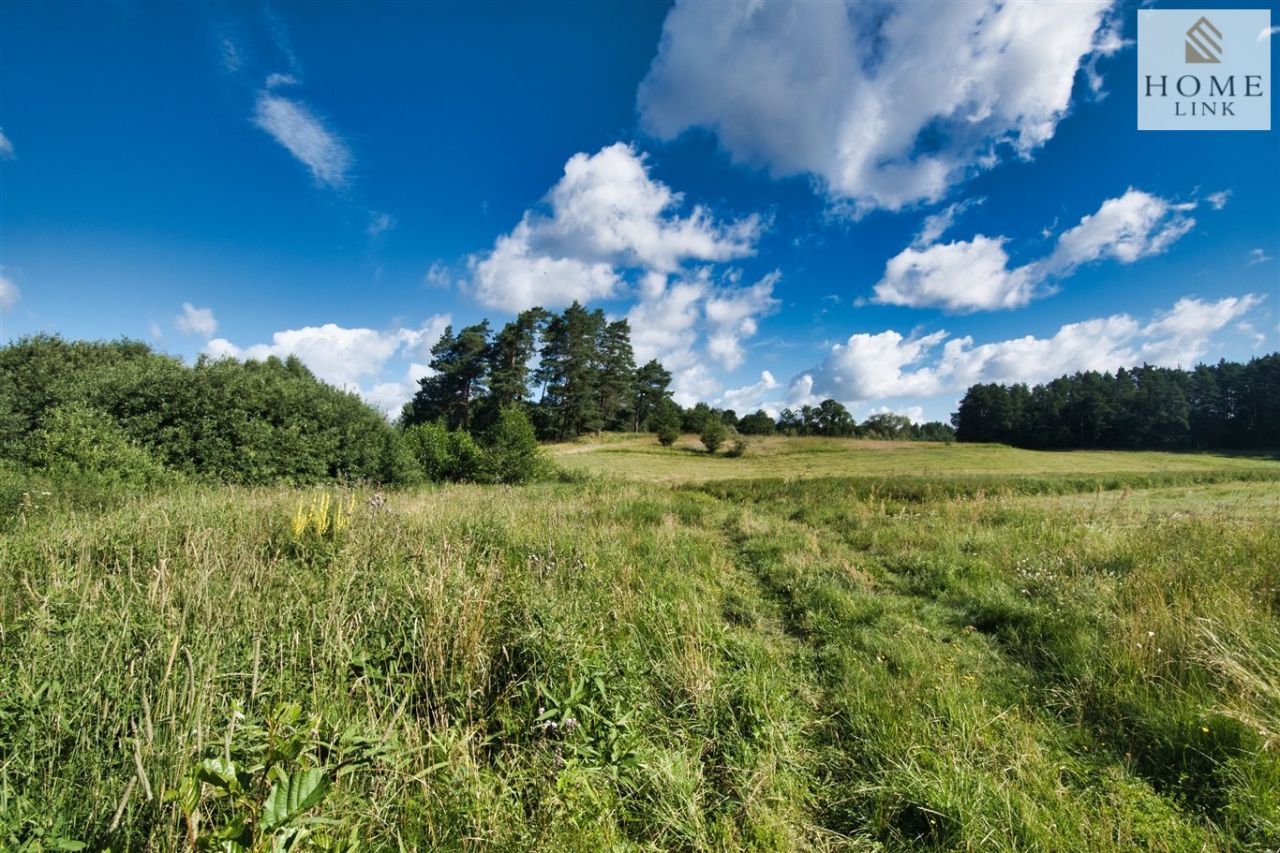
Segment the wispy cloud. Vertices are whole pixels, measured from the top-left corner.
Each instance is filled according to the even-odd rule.
[[[317,183],[336,189],[344,188],[348,182],[348,172],[353,161],[350,152],[344,141],[327,127],[301,102],[288,99],[264,90],[259,94],[254,117],[254,123],[267,132],[310,170]]]
[[[1212,193],[1205,197],[1206,202],[1215,210],[1222,210],[1226,205],[1232,193],[1230,189]]]
[[[15,155],[14,147],[8,137],[4,134],[3,129],[0,129],[0,159],[13,159]]]
[[[197,308],[188,302],[183,304],[182,313],[175,318],[175,325],[182,333],[199,335],[205,338],[211,338],[217,330],[217,322],[212,308]]]
[[[370,237],[376,239],[384,233],[394,228],[397,224],[395,218],[388,213],[375,211],[370,211],[370,220],[366,230]]]
[[[16,283],[0,271],[0,310],[10,311],[21,297],[21,292]]]
[[[1264,263],[1275,259],[1271,256],[1267,255],[1265,251],[1261,248],[1253,248],[1250,252],[1247,265],[1251,266]]]

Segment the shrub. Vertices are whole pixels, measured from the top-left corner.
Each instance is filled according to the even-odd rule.
[[[676,405],[670,400],[664,400],[659,406],[651,421],[651,425],[657,435],[659,442],[664,446],[670,447],[679,437],[681,424],[679,411]]]
[[[735,437],[725,452],[725,457],[736,458],[742,457],[745,454],[748,444],[744,438],[740,437]]]
[[[33,435],[32,446],[33,462],[56,476],[85,476],[105,482],[136,486],[154,485],[169,478],[169,471],[143,448],[133,443],[110,415],[79,403],[68,403],[51,410],[45,419],[45,425]]]
[[[502,408],[496,421],[485,434],[487,478],[495,482],[513,484],[530,482],[541,475],[545,467],[532,424],[522,408],[515,406]]]
[[[709,453],[714,454],[724,442],[728,436],[727,428],[718,418],[712,417],[705,420],[700,436],[703,443]]]
[[[427,479],[436,482],[448,481],[461,482],[486,482],[488,478],[486,454],[469,433],[461,431],[449,431],[441,421],[414,425],[405,429],[404,444],[419,466]]]

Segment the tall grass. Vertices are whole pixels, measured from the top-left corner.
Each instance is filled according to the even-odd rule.
[[[0,848],[178,849],[215,845],[214,832],[239,820],[302,849],[754,850],[821,849],[1263,850],[1280,845],[1280,758],[1276,741],[1280,540],[1274,510],[1196,515],[1030,496],[1177,485],[1193,502],[1252,474],[1244,467],[1221,474],[1094,476],[753,482],[678,489],[597,479],[520,488],[462,486],[391,493],[382,505],[365,490],[330,492],[183,486],[90,509],[51,501],[24,511],[0,538]],[[297,810],[291,836],[271,826],[268,792],[312,772],[324,775],[324,797]],[[211,774],[218,761],[262,770],[234,797]],[[342,506],[343,525],[298,524],[319,506]]]

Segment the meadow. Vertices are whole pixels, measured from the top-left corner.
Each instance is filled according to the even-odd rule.
[[[687,438],[666,450],[649,437],[607,437],[549,448],[564,477],[523,487],[454,485],[410,489],[168,486],[90,506],[49,484],[19,500],[0,536],[0,846],[7,849],[636,850],[1272,850],[1280,844],[1280,462],[1267,458],[1151,453],[1040,453],[997,446],[774,438],[756,441],[741,459],[706,456]]]

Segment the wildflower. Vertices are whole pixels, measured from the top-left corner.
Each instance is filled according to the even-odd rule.
[[[1153,631],[1148,631],[1147,634],[1148,637],[1151,638],[1155,636],[1155,632]]]
[[[566,732],[572,731],[578,727],[578,723],[576,719],[572,717],[567,717],[563,723],[563,727]]]
[[[1210,728],[1206,726],[1202,726],[1200,730],[1204,733],[1210,733]]]

